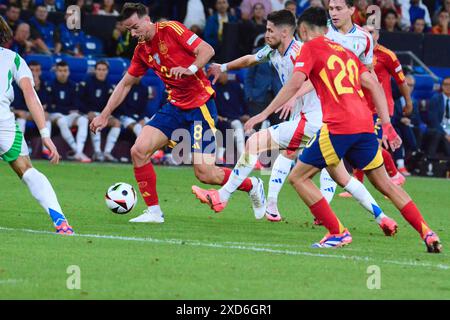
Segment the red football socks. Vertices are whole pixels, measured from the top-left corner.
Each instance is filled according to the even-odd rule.
[[[389,177],[394,177],[397,173],[398,171],[396,166],[389,151],[385,150],[387,149],[382,148],[382,155],[384,162],[385,167]]]
[[[332,234],[339,234],[343,232],[344,228],[337,217],[332,210],[325,198],[322,197],[322,199],[310,206],[310,210],[316,219],[322,222],[322,223],[328,230]]]
[[[353,172],[353,174],[356,179],[362,183],[363,183],[364,179],[364,171],[359,169],[354,169]]]
[[[246,192],[250,192],[253,187],[252,183],[250,178],[246,178],[238,188],[238,190],[244,191]],[[224,173],[224,178],[221,184],[222,187],[228,180],[231,174],[232,170],[228,168],[221,168]]]
[[[402,215],[420,234],[423,239],[424,237],[430,229],[424,220],[420,212],[413,201],[412,200],[406,204],[400,211]]]
[[[134,167],[134,171],[135,177],[139,187],[140,192],[145,202],[148,206],[158,205],[159,201],[158,202],[158,197],[156,189],[156,174],[153,167],[151,162],[141,167]]]

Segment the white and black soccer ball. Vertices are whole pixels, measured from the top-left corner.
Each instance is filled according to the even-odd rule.
[[[119,214],[125,214],[129,212],[133,209],[137,202],[137,198],[135,189],[129,184],[120,182],[111,186],[107,191],[105,195],[105,201],[108,208],[113,212]]]

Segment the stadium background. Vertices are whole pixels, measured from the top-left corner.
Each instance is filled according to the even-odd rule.
[[[107,60],[110,66],[108,80],[115,85],[127,69],[136,43],[126,30],[121,30],[116,21],[116,17],[124,1],[77,1],[43,0],[30,1],[0,0],[0,11],[14,31],[21,22],[30,24],[31,32],[28,40],[33,44],[40,36],[45,38],[45,31],[33,25],[34,12],[38,6],[44,6],[48,12],[47,20],[58,35],[50,38],[61,43],[61,50],[56,54],[52,48],[47,52],[35,44],[29,48],[12,42],[8,45],[23,55],[27,62],[36,61],[40,63],[43,71],[42,80],[48,82],[54,79],[54,64],[62,60],[68,63],[70,70],[70,79],[78,83],[85,80],[93,71],[96,61]],[[382,27],[380,43],[397,53],[405,70],[414,76],[416,83],[412,96],[418,103],[420,116],[426,125],[430,98],[440,92],[442,80],[450,74],[450,36],[439,34],[445,32],[441,27],[443,19],[439,17],[442,11],[450,12],[449,0],[417,1],[375,1],[382,11]],[[242,55],[250,53],[262,44],[265,27],[264,17],[271,9],[264,9],[260,18],[256,6],[259,1],[194,0],[182,1],[149,1],[140,1],[147,5],[152,21],[177,20],[184,23],[215,47],[216,54],[213,60],[217,62],[229,61]],[[411,157],[412,150],[405,150],[407,167],[416,174],[448,176],[448,154],[445,146],[439,146],[437,154],[432,156],[420,153],[421,157]],[[149,98],[144,111],[147,116],[152,116],[164,102],[166,95],[163,84],[150,69],[140,84],[149,88]],[[297,15],[310,5],[326,7],[328,1],[300,0],[296,1],[260,0],[264,7],[295,5]],[[79,5],[81,9],[81,31],[64,32],[66,7],[73,4]],[[129,158],[129,150],[136,136],[130,132],[123,130],[112,153],[118,158]],[[232,73],[230,80],[239,82],[243,89],[242,94],[248,104],[252,98],[248,69]],[[32,150],[32,158],[40,158],[40,139],[33,122],[27,122],[26,138]],[[261,83],[269,83],[265,89],[271,91],[266,97],[267,104],[281,87],[275,69],[270,66],[271,72],[263,75],[271,79],[259,79]],[[363,24],[367,18],[364,13],[372,1],[355,1],[356,9],[353,21]],[[69,148],[59,135],[57,127],[53,126],[53,137],[64,158]],[[229,22],[220,27],[217,17],[217,11],[226,6]],[[388,15],[396,15],[397,20],[394,28],[387,24]],[[93,153],[91,143],[88,138],[84,152],[90,157]],[[417,29],[416,22],[422,19],[426,22],[423,30]],[[19,20],[13,21],[11,10],[19,11]],[[399,104],[399,97],[393,81],[394,97]],[[235,106],[238,111],[245,114],[246,106]],[[253,6],[249,13],[245,8],[248,2]],[[427,146],[418,146],[425,150]]]

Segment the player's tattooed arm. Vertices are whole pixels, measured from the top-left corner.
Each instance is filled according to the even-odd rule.
[[[256,125],[264,121],[273,113],[292,98],[300,88],[306,79],[306,75],[302,72],[294,72],[292,77],[282,88],[277,95],[272,101],[267,108],[257,115],[249,119],[245,124],[245,131],[249,131]]]
[[[215,84],[219,77],[221,73],[230,70],[235,70],[239,69],[253,66],[259,63],[255,55],[246,55],[241,57],[227,63],[221,64],[214,63],[209,66],[207,72],[207,76],[213,76],[212,84]]]

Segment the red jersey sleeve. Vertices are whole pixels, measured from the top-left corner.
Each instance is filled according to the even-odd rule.
[[[177,42],[183,46],[187,51],[193,52],[195,49],[203,40],[181,23],[176,21],[169,21],[165,23],[164,27],[168,27],[167,30],[175,40]],[[165,22],[161,23],[162,24]]]
[[[138,45],[135,49],[128,71],[129,74],[135,77],[140,77],[144,75],[147,71],[148,70],[148,66],[146,64],[142,59],[141,47],[142,49],[143,47],[144,46],[138,44]]]
[[[398,85],[400,85],[405,82],[405,77],[403,73],[402,67],[397,57],[394,52],[390,51],[387,55],[389,56],[386,61],[387,61],[387,68],[389,72],[389,73],[395,80]]]
[[[311,53],[311,45],[308,44],[310,43],[305,43],[301,48],[301,49],[295,61],[294,70],[294,72],[301,72],[305,74],[308,79],[310,74],[310,73],[314,66],[314,61],[313,56]]]
[[[357,59],[353,59],[357,62],[359,71],[359,76],[360,76],[364,73],[369,71],[365,64],[362,63],[360,59],[356,58]]]

